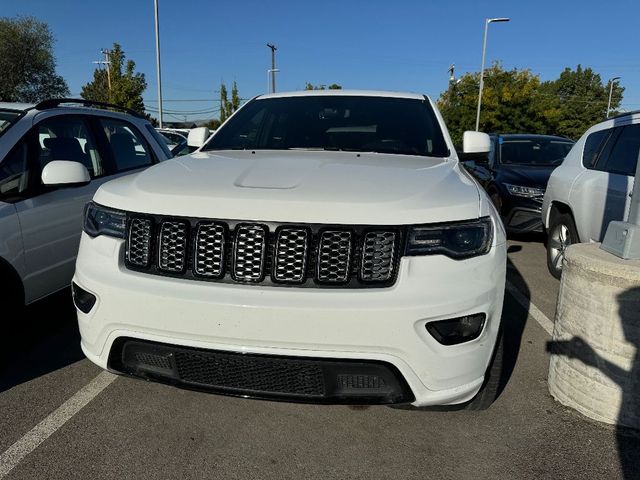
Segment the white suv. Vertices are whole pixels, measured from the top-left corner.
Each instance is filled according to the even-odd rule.
[[[166,146],[148,121],[133,112],[124,113],[106,110],[120,107],[82,100],[61,99],[45,101],[36,105],[0,103],[0,272],[3,309],[29,303],[70,285],[82,229],[83,208],[101,184],[120,175],[133,172],[172,157]],[[85,108],[81,104],[101,108]]]
[[[560,278],[565,250],[568,245],[580,242],[601,242],[611,221],[621,221],[627,217],[640,148],[640,111],[620,115],[602,122],[590,128],[571,149],[561,166],[552,173],[545,193],[542,210],[542,219],[548,232],[547,249],[547,262],[549,270],[556,278]]]
[[[503,226],[488,197],[460,165],[441,117],[430,100],[422,95],[373,92],[325,91],[267,95],[254,98],[235,113],[199,151],[102,186],[88,206],[73,286],[84,353],[97,365],[114,371],[221,393],[323,403],[408,403],[418,406],[471,402],[472,407],[487,407],[496,396],[502,349],[500,330],[506,266],[506,242]],[[467,152],[489,152],[489,136],[469,131],[464,141]]]

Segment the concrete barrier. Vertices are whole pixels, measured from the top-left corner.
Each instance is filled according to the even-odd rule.
[[[551,395],[560,402],[595,420],[640,429],[640,261],[623,260],[600,249],[598,244],[576,244],[569,247],[563,269],[555,321],[553,340],[547,345],[551,355],[548,383]]]

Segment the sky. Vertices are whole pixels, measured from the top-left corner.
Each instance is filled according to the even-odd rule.
[[[484,20],[489,17],[511,17],[511,22],[490,25],[487,48],[487,66],[497,59],[506,68],[528,68],[545,80],[556,78],[565,67],[590,66],[606,80],[620,75],[625,91],[622,107],[628,110],[640,110],[640,65],[637,21],[640,16],[640,0],[461,0],[383,1],[325,0],[321,2],[287,1],[159,0],[163,105],[166,121],[217,117],[221,81],[229,87],[236,80],[240,96],[248,99],[268,90],[267,70],[271,67],[271,52],[266,43],[276,44],[277,91],[302,90],[307,81],[315,85],[337,83],[345,88],[407,91],[428,94],[435,100],[447,87],[449,66],[454,63],[456,76],[480,69]],[[137,70],[145,74],[149,86],[143,96],[150,113],[158,111],[153,0],[0,0],[0,16],[32,15],[48,24],[56,39],[55,52],[58,73],[65,78],[74,97],[79,95],[82,85],[90,81],[102,48],[110,48],[114,42],[120,43],[128,58],[135,60]]]

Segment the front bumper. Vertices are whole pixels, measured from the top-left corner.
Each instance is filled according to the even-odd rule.
[[[506,247],[504,243],[493,247],[488,254],[458,262],[443,256],[405,257],[401,260],[397,281],[393,287],[376,289],[310,289],[214,283],[155,276],[127,270],[123,264],[124,241],[103,236],[94,239],[83,233],[74,282],[97,297],[96,303],[87,314],[78,311],[82,348],[88,358],[101,367],[118,370],[109,360],[114,343],[123,337],[181,347],[249,354],[335,360],[357,360],[365,362],[382,362],[396,369],[410,390],[413,405],[420,406],[461,403],[470,400],[481,387],[493,350],[501,318],[506,266]],[[487,318],[482,334],[475,340],[455,346],[442,346],[426,331],[425,324],[432,321],[479,313],[486,312]]]
[[[511,209],[504,220],[505,228],[510,232],[516,233],[539,232],[543,232],[543,226],[541,212],[541,208],[530,208],[516,207]]]

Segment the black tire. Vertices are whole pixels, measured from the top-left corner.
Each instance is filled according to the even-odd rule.
[[[570,245],[579,242],[576,226],[571,213],[563,213],[557,212],[551,219],[547,237],[546,248],[547,266],[550,273],[557,279],[561,279],[562,267],[566,248]]]
[[[465,405],[465,409],[475,411],[485,410],[489,408],[497,398],[500,392],[500,385],[503,368],[504,350],[504,338],[502,326],[498,333],[492,359],[485,374],[484,382],[480,390],[472,400]]]

